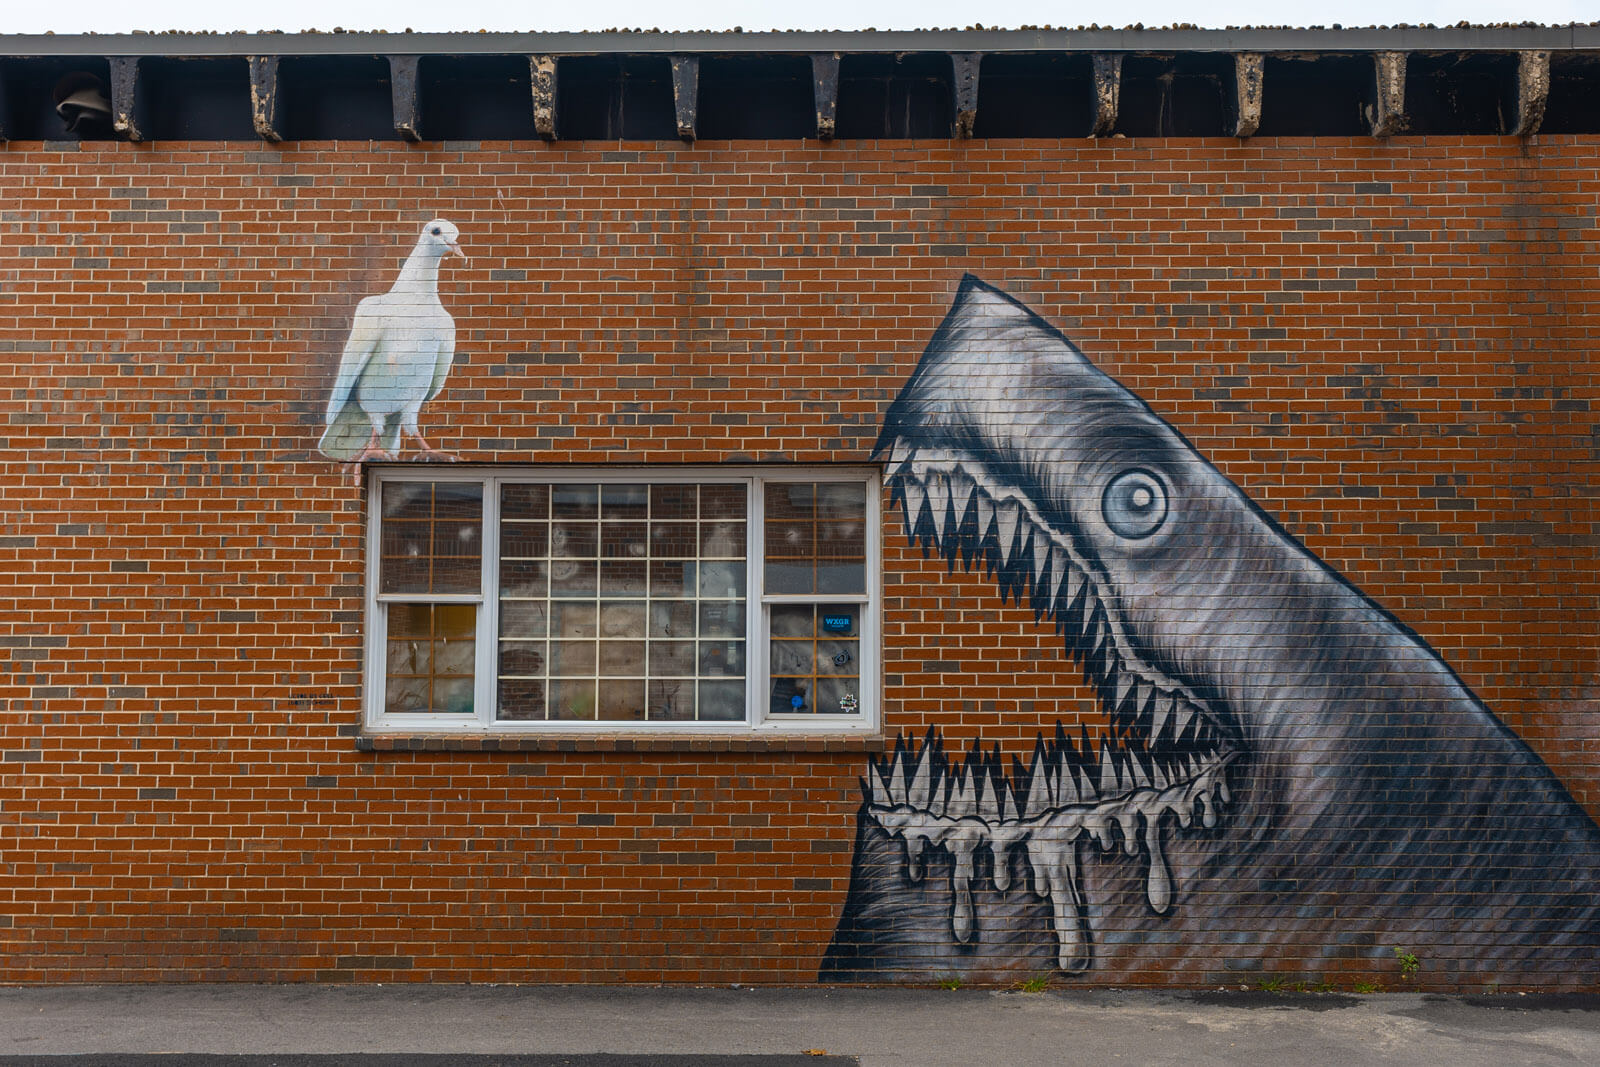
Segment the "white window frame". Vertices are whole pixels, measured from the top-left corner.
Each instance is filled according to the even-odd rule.
[[[760,736],[773,734],[868,733],[878,731],[881,715],[881,606],[882,512],[881,473],[873,467],[704,467],[660,469],[645,466],[543,469],[536,467],[455,468],[399,466],[371,468],[366,484],[367,515],[363,730],[372,735],[436,734],[453,736],[537,734]],[[517,482],[743,484],[746,488],[746,719],[742,722],[664,722],[506,721],[496,720],[499,610],[500,487]],[[866,577],[864,594],[766,594],[764,588],[764,484],[788,482],[858,482],[866,486]],[[399,482],[446,482],[471,482],[483,485],[481,582],[476,594],[380,594],[382,495],[384,485]],[[856,715],[805,713],[777,716],[770,711],[770,613],[775,604],[861,603],[859,709]],[[477,606],[473,714],[385,713],[387,603],[465,603]]]

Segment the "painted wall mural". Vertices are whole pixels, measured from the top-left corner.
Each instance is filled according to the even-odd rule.
[[[977,742],[962,758],[949,753],[937,728],[872,763],[864,780],[849,892],[819,976],[826,981],[928,981],[945,974],[993,982],[1058,971],[1110,980],[1159,969],[1175,982],[1230,965],[1247,972],[1263,958],[1308,957],[1307,966],[1404,947],[1443,973],[1548,977],[1594,961],[1600,938],[1600,830],[1529,747],[1500,722],[1425,642],[1284,531],[1140,399],[1089,363],[1065,336],[1006,294],[970,276],[887,415],[877,447],[909,538],[968,571],[978,567],[1058,634],[1097,692],[1108,732],[1042,730],[1028,762]]]
[[[455,322],[438,297],[438,278],[441,261],[448,255],[466,260],[457,226],[440,217],[426,224],[389,292],[363,299],[357,306],[328,403],[319,451],[327,457],[357,464],[370,459],[398,459],[403,435],[410,435],[425,458],[447,460],[456,458],[430,445],[419,430],[419,416],[422,406],[440,394],[453,364],[455,352]]]

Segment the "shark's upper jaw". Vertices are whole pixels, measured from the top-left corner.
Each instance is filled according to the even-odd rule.
[[[1174,889],[1163,851],[1163,821],[1214,827],[1230,797],[1224,771],[1240,752],[1223,715],[1185,683],[1151,664],[1117,615],[1108,580],[1072,535],[1044,519],[1046,509],[1010,480],[995,476],[976,456],[895,440],[888,447],[887,480],[912,540],[970,568],[977,562],[999,583],[1001,594],[1032,605],[1036,619],[1052,619],[1113,727],[1095,742],[1085,730],[1077,742],[1059,730],[1054,741],[1039,740],[1028,768],[1017,761],[1008,780],[996,752],[986,759],[976,747],[961,765],[950,763],[933,732],[919,750],[902,742],[866,782],[868,810],[884,830],[907,841],[908,876],[916,877],[924,849],[941,846],[952,853],[952,933],[962,943],[973,935],[974,852],[990,847],[997,890],[1009,889],[1009,853],[1020,846],[1031,863],[1035,893],[1051,901],[1061,969],[1076,972],[1089,966],[1089,941],[1076,848],[1080,837],[1146,860],[1145,901],[1159,915],[1171,909]]]

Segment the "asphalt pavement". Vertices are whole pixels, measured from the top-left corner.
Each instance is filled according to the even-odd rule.
[[[757,1067],[975,1067],[1055,1067],[1066,1064],[1180,1064],[1184,1065],[1381,1064],[1454,1067],[1600,1063],[1600,997],[1577,995],[1444,996],[1410,993],[1360,995],[1274,992],[1022,991],[898,989],[473,986],[158,985],[0,987],[0,1067],[24,1064],[52,1067]]]

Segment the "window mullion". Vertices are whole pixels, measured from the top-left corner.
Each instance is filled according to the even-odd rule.
[[[481,728],[487,730],[492,727],[498,705],[498,647],[500,528],[500,479],[491,476],[484,479],[483,488],[480,588],[482,599],[478,623],[478,646],[475,659],[476,682],[474,686],[476,718]]]
[[[763,479],[753,478],[747,481],[747,555],[746,610],[747,724],[753,727],[763,725],[768,718],[765,697],[768,686],[768,624],[764,582],[765,540],[765,521]]]

